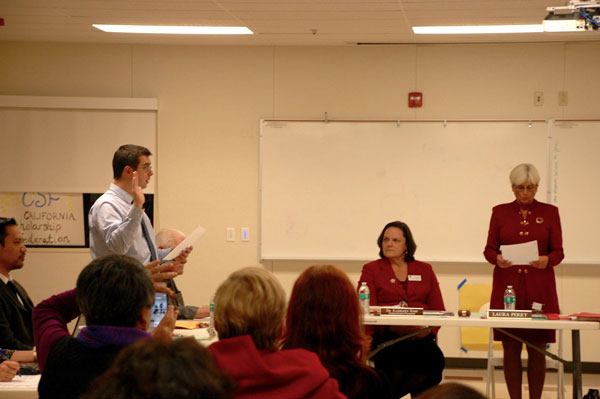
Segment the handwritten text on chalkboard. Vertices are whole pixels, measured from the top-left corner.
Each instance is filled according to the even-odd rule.
[[[25,244],[31,246],[85,246],[83,203],[82,194],[60,193],[24,192],[22,193],[0,193],[0,216],[11,217],[16,219],[25,238]]]

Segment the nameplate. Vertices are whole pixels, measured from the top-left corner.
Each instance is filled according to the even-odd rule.
[[[422,315],[423,313],[423,308],[398,307],[390,307],[382,306],[381,309],[381,315]]]
[[[487,311],[487,318],[516,318],[523,319],[532,318],[532,310],[493,310],[491,309]]]

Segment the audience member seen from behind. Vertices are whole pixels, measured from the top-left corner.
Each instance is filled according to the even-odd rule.
[[[209,398],[214,399],[228,399],[233,398],[233,381],[224,375],[216,366],[208,350],[203,347],[191,337],[173,340],[142,340],[122,350],[112,365],[102,376],[95,380],[85,399],[172,399],[176,398],[195,399]]]
[[[237,384],[234,394],[235,398],[278,398],[304,398],[323,399],[346,398],[339,392],[337,381],[329,376],[328,372],[321,364],[316,354],[302,349],[279,350],[277,340],[281,336],[285,314],[285,293],[273,274],[260,267],[248,267],[233,273],[218,287],[215,297],[214,323],[220,339],[209,347],[218,366],[229,374]]]
[[[427,390],[416,397],[416,399],[487,399],[484,395],[472,388],[463,384],[455,383],[443,383]]]
[[[302,348],[316,353],[324,366],[339,383],[340,391],[350,399],[391,398],[389,390],[374,370],[365,363],[370,350],[370,339],[364,332],[358,297],[353,285],[341,269],[331,265],[314,265],[305,270],[295,282],[288,307],[283,345],[284,349]]]
[[[365,264],[358,284],[359,289],[362,282],[366,282],[370,291],[370,304],[380,306],[400,306],[420,308],[428,310],[445,310],[444,303],[436,276],[430,264],[415,260],[416,243],[408,226],[402,222],[397,221],[386,224],[377,240],[381,259]],[[394,397],[400,397],[409,393],[413,396],[441,382],[445,361],[445,357],[436,343],[438,327],[430,331],[426,331],[387,347],[379,352],[372,358],[376,367],[384,373],[390,382]],[[393,339],[423,330],[425,326],[384,326],[372,328],[373,336],[373,347]]]
[[[24,237],[19,228],[15,219],[11,218],[0,217],[0,348],[27,350],[31,350],[34,344],[33,335],[33,329],[31,320],[33,307],[33,303],[25,290],[17,281],[13,279],[10,273],[23,267],[27,249],[24,243]]]
[[[185,305],[182,292],[178,290],[175,280],[171,278],[164,281],[169,288],[173,291],[176,299],[176,304],[170,296],[169,299],[169,304],[172,304],[178,313],[178,319],[197,319],[207,317],[209,316],[209,306],[204,306],[200,307],[196,306]],[[179,230],[171,229],[161,229],[156,236],[156,244],[158,249],[167,249],[172,250],[185,239],[185,234]],[[184,263],[180,263],[176,269],[179,276],[184,273]]]
[[[34,335],[40,369],[42,374],[38,388],[39,399],[55,398],[60,399],[77,398],[83,393],[87,391],[92,380],[108,369],[113,360],[121,349],[139,340],[153,337],[146,331],[150,321],[150,313],[154,300],[154,288],[150,273],[143,265],[133,258],[122,255],[110,255],[105,257],[96,259],[84,268],[78,278],[76,288],[54,296],[40,303],[33,311]],[[176,317],[170,306],[160,325],[152,332],[155,337],[171,337]],[[75,339],[69,333],[67,323],[80,315],[80,309],[87,321],[87,325]]]
[[[535,197],[540,179],[537,169],[531,164],[519,164],[512,170],[509,177],[516,201],[498,205],[493,208],[484,255],[490,264],[495,265],[493,272],[493,282],[490,309],[503,309],[504,292],[508,285],[512,285],[516,295],[516,309],[527,310],[535,309],[547,313],[559,313],[559,308],[554,269],[564,258],[560,218],[558,208],[549,204],[538,202]],[[522,392],[521,353],[523,344],[494,329],[494,339],[502,341],[504,352],[504,374],[511,399],[521,399]],[[545,356],[527,345],[528,358],[527,371],[529,387],[529,398],[534,399],[541,398],[545,377]],[[503,258],[500,246],[524,243],[536,240],[539,257],[526,265],[513,265],[510,261]],[[541,349],[545,348],[547,343],[556,342],[554,330],[506,329],[511,333]]]

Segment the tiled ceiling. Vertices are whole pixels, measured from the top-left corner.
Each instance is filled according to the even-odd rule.
[[[413,35],[411,26],[442,25],[530,24],[539,24],[547,14],[546,7],[564,5],[565,0],[315,0],[69,0],[0,0],[0,18],[4,18],[4,26],[0,26],[0,41],[26,41],[170,44],[228,45],[341,45],[411,43],[523,42],[576,41],[600,41],[600,31],[569,33],[507,34],[499,35]],[[102,32],[92,27],[92,23],[101,24],[209,25],[214,26],[248,26],[255,34],[248,36],[130,35]]]

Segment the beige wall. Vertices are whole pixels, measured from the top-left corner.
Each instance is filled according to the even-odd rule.
[[[221,280],[238,267],[258,263],[258,195],[259,153],[258,124],[260,118],[321,118],[327,111],[329,119],[419,118],[598,118],[600,82],[592,77],[600,60],[600,43],[424,45],[345,47],[220,47],[64,44],[0,42],[0,95],[20,95],[126,97],[156,97],[159,102],[156,164],[158,227],[175,227],[188,232],[200,223],[210,231],[196,245],[184,276],[177,281],[189,304],[204,304]],[[26,286],[35,302],[74,285],[78,272],[89,259],[89,253],[79,250],[31,250],[25,268],[14,275]],[[600,278],[600,265],[562,265],[557,268],[559,297],[564,314],[582,310],[600,312],[597,289]],[[491,282],[491,266],[482,262],[473,264],[434,263],[448,309],[456,309],[458,301],[456,286],[466,277],[472,282]],[[265,266],[277,273],[288,292],[299,272],[312,262],[291,261],[287,262],[265,262]],[[484,356],[482,352],[465,355],[459,350],[459,334],[456,328],[443,328],[439,338],[447,356]],[[584,361],[600,361],[597,333],[583,333]],[[413,110],[407,108],[407,92],[416,90],[424,92],[424,108]],[[362,268],[360,262],[339,262],[356,281]],[[236,227],[237,242],[225,243],[225,228]],[[239,242],[239,227],[250,227],[251,241]],[[544,106],[533,107],[534,91],[544,91]],[[568,91],[569,106],[558,106],[558,91]],[[471,187],[456,187],[476,192],[477,182]]]

